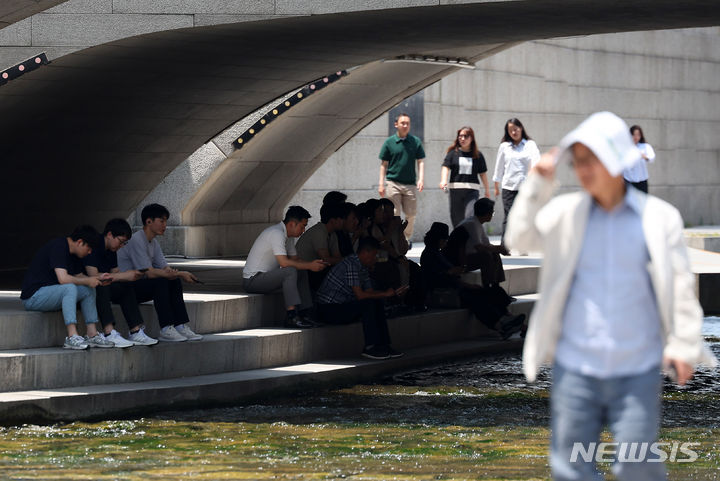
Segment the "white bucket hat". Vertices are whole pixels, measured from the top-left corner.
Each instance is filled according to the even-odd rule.
[[[571,158],[572,154],[569,149],[574,143],[581,143],[590,149],[598,158],[613,178],[620,175],[625,169],[631,167],[643,157],[634,143],[627,124],[615,114],[606,111],[594,113],[563,138],[559,143],[560,151],[560,159]]]

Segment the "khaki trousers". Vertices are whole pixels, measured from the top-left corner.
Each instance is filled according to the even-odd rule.
[[[417,187],[413,184],[401,184],[387,179],[386,184],[386,197],[393,202],[395,209],[395,215],[403,215],[408,224],[404,232],[406,239],[409,241],[413,233],[415,220],[417,209]]]

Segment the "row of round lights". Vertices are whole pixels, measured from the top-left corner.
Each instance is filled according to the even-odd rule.
[[[347,71],[342,70],[317,80],[305,86],[270,111],[233,142],[233,144],[237,149],[241,148],[264,128],[268,124],[280,115],[299,102],[330,84],[347,75]]]
[[[0,86],[26,73],[36,69],[43,65],[47,65],[49,62],[45,53],[43,53],[28,59],[3,71],[0,74]]]

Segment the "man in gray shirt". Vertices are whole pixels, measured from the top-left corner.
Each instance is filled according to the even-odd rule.
[[[330,267],[340,262],[343,258],[330,253],[338,251],[337,236],[332,234],[342,229],[344,224],[342,204],[329,203],[322,206],[320,210],[321,221],[303,233],[298,240],[295,247],[300,260],[309,261],[316,259],[323,259]],[[323,270],[318,272],[309,271],[308,275],[311,292],[317,291],[327,271]]]
[[[158,339],[167,342],[176,342],[201,340],[202,336],[193,332],[188,325],[189,319],[184,302],[182,282],[194,283],[199,281],[192,273],[171,268],[165,258],[156,237],[164,234],[169,216],[167,208],[158,204],[149,204],[142,209],[141,216],[144,228],[133,235],[127,245],[118,251],[118,264],[120,271],[136,270],[145,272],[145,277],[134,282],[138,303],[153,299],[161,330]]]

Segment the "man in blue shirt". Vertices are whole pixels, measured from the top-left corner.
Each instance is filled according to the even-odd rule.
[[[505,237],[508,247],[545,253],[539,282],[541,295],[533,310],[523,350],[524,373],[533,382],[542,363],[553,363],[553,383],[551,397],[551,467],[555,481],[603,479],[596,467],[598,441],[605,423],[614,436],[617,459],[612,468],[618,481],[655,481],[667,479],[657,443],[660,417],[661,366],[675,373],[678,383],[684,385],[692,376],[695,364],[718,364],[701,340],[702,311],[695,294],[694,281],[682,235],[683,223],[679,212],[671,205],[625,184],[621,171],[641,158],[622,119],[609,112],[596,112],[560,141],[560,150],[543,155],[522,186],[510,213]],[[583,190],[552,198],[557,158],[569,160]]]
[[[357,253],[346,257],[328,272],[317,293],[318,311],[322,320],[329,324],[342,324],[361,320],[365,339],[365,347],[361,355],[373,359],[386,359],[404,355],[392,348],[384,311],[384,299],[400,295],[406,291],[407,287],[377,291],[372,288],[368,271],[375,263],[380,243],[372,237],[365,237],[360,240]]]

